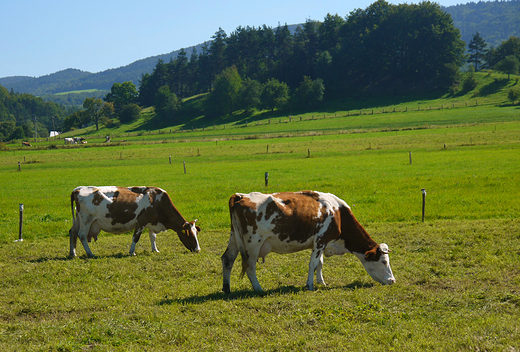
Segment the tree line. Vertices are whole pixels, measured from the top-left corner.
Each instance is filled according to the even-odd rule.
[[[59,129],[65,117],[69,112],[63,106],[50,102],[45,102],[42,98],[34,96],[30,94],[9,92],[5,87],[0,86],[0,141],[20,139],[28,139],[36,136],[40,138],[49,136],[49,131]]]

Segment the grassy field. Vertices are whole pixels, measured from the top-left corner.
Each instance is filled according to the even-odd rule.
[[[0,345],[1,351],[186,351],[382,350],[520,351],[520,145],[520,114],[518,108],[496,103],[459,108],[360,115],[340,114],[330,118],[277,121],[260,120],[241,126],[172,133],[155,133],[121,136],[108,147],[93,133],[87,145],[70,147],[51,140],[38,142],[29,150],[12,144],[0,153],[0,181],[4,186],[0,204]],[[334,193],[350,204],[355,215],[376,241],[389,243],[391,263],[397,282],[392,286],[382,286],[373,281],[353,255],[325,258],[324,275],[327,286],[319,285],[314,293],[304,290],[310,251],[287,255],[270,254],[258,268],[258,277],[267,295],[255,295],[247,278],[240,279],[237,266],[232,273],[230,296],[221,293],[222,282],[220,257],[226,248],[229,234],[228,197],[235,192],[266,191],[294,191],[308,189]],[[90,244],[96,258],[88,260],[80,244],[78,259],[68,260],[68,231],[71,225],[70,191],[78,185],[154,185],[167,189],[179,210],[189,220],[199,218],[201,254],[189,253],[171,231],[158,235],[159,253],[152,253],[147,235],[140,240],[134,257],[127,256],[132,235],[100,234],[98,242]],[[19,203],[24,203],[24,242],[14,242],[18,237]],[[421,222],[422,188],[427,190],[425,222]],[[264,173],[269,171],[269,187],[264,186]]]

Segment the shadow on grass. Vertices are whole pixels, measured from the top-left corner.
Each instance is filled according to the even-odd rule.
[[[268,290],[260,293],[253,290],[242,290],[234,291],[229,294],[226,294],[222,292],[217,292],[201,296],[197,295],[192,295],[192,296],[180,299],[172,299],[166,298],[159,301],[158,305],[185,304],[201,304],[209,301],[228,300],[238,300],[272,295],[277,294],[281,295],[299,293],[297,292],[307,291],[304,286],[282,286],[275,289]],[[370,288],[374,286],[373,284],[359,281],[354,281],[352,283],[342,287],[321,286],[317,287],[317,291],[332,290],[336,290],[341,289],[353,291],[362,288]]]

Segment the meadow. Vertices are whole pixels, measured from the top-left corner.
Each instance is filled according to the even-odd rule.
[[[3,192],[0,203],[0,350],[5,351],[170,351],[203,350],[211,351],[360,350],[520,351],[520,124],[518,107],[485,105],[475,107],[344,116],[340,114],[333,118],[251,123],[234,128],[218,126],[204,130],[120,135],[107,147],[101,135],[90,134],[87,146],[66,146],[58,141],[39,141],[29,150],[13,145],[0,152],[0,176]],[[307,189],[333,193],[348,202],[357,218],[376,241],[389,244],[396,285],[383,286],[372,280],[352,254],[325,259],[324,276],[327,286],[317,285],[317,291],[304,290],[310,251],[287,255],[270,254],[256,269],[266,295],[254,294],[247,278],[239,279],[239,259],[233,269],[230,295],[222,294],[221,259],[229,237],[228,198],[235,192],[297,191]],[[147,236],[141,238],[134,257],[127,256],[132,236],[103,234],[90,246],[97,258],[87,259],[80,244],[77,259],[68,259],[68,231],[71,225],[70,191],[80,185],[156,185],[167,190],[178,209],[188,220],[199,219],[201,253],[189,253],[171,231],[157,235],[160,253],[152,253]],[[18,238],[20,202],[24,204],[23,242],[13,242]],[[427,191],[424,223],[421,215],[423,187]],[[269,186],[264,185],[264,172],[269,172]]]

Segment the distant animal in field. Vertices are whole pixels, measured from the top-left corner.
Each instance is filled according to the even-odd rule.
[[[342,200],[333,194],[310,191],[265,194],[255,192],[247,194],[236,193],[229,200],[229,208],[231,220],[231,231],[228,246],[221,258],[223,270],[223,292],[230,293],[230,275],[235,259],[240,251],[242,259],[242,275],[246,273],[255,291],[263,292],[256,275],[256,264],[259,258],[265,258],[268,253],[273,252],[282,254],[298,252],[307,249],[312,249],[306,286],[310,290],[314,289],[314,275],[316,271],[317,283],[325,285],[322,274],[323,256],[341,255],[345,253],[352,253],[359,259],[370,276],[380,284],[393,284],[395,280],[390,266],[388,254],[390,250],[386,244],[377,244],[357,221],[348,205]]]
[[[28,142],[26,142],[22,141],[22,147],[25,146],[31,147],[31,144]]]
[[[67,138],[69,137],[65,138],[64,137],[64,142],[66,145],[69,144],[75,144],[75,142],[73,138]]]
[[[197,235],[202,230],[196,224],[196,220],[189,222],[182,216],[172,202],[167,192],[157,187],[123,187],[109,186],[103,187],[81,186],[74,189],[71,194],[71,205],[73,224],[69,231],[70,243],[70,256],[75,258],[77,238],[79,238],[89,258],[94,256],[88,245],[92,238],[97,241],[97,237],[101,230],[110,233],[118,234],[134,230],[133,239],[130,249],[130,254],[135,256],[135,247],[144,229],[148,227],[152,251],[159,252],[156,245],[156,233],[171,229],[175,231],[186,248],[193,252],[199,252],[200,248]],[[76,216],[74,216],[74,204],[76,209]]]

